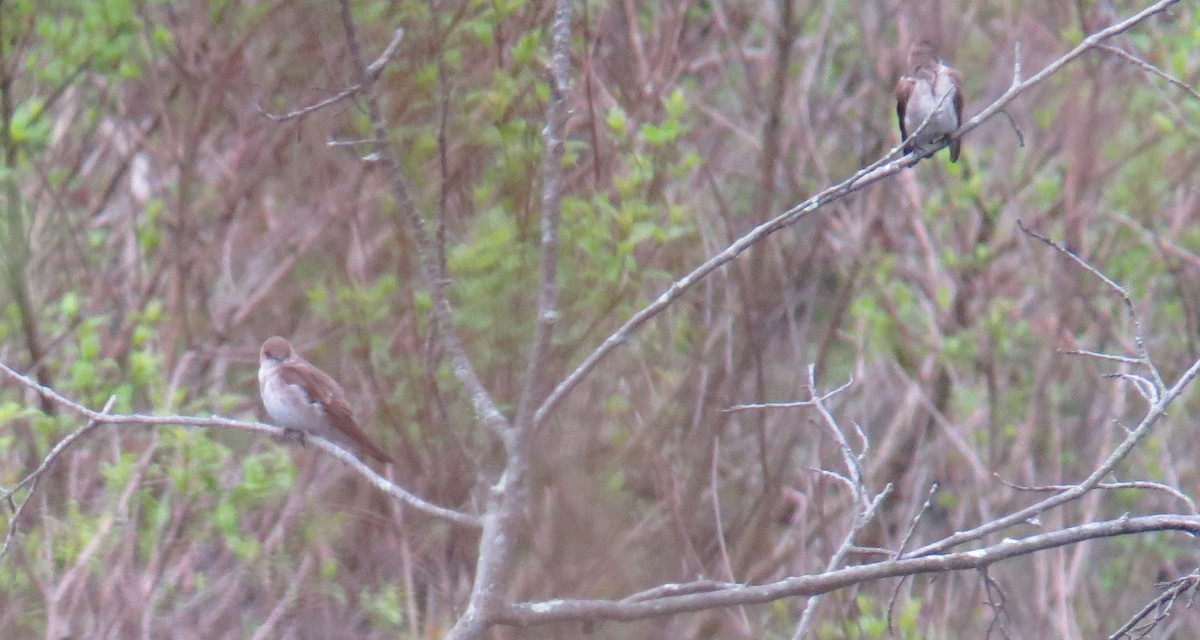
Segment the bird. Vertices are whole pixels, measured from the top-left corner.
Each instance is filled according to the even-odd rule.
[[[961,140],[949,138],[961,125],[963,101],[961,72],[941,62],[937,46],[926,39],[913,44],[909,53],[910,72],[901,77],[896,88],[896,109],[905,153],[935,151],[944,145],[949,144],[951,162],[956,162],[960,154]],[[928,123],[921,127],[928,117]]]
[[[275,423],[287,431],[298,432],[302,443],[305,434],[316,435],[367,454],[383,463],[391,463],[392,459],[370,440],[356,421],[343,389],[333,378],[301,357],[284,337],[274,336],[267,339],[261,347],[258,376],[260,393],[265,409]]]

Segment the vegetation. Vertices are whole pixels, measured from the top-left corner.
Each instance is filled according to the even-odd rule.
[[[1176,604],[1155,633],[1200,626],[1198,612],[1174,600],[1199,582],[1194,488],[1200,480],[1194,369],[1200,358],[1200,93],[1200,14],[1190,2],[950,2],[943,12],[897,0],[632,2],[472,0],[350,1],[351,40],[338,2],[7,1],[0,4],[0,247],[4,258],[0,362],[26,376],[0,375],[0,637],[347,638],[826,638],[1092,637],[1112,635],[1149,603]],[[99,413],[264,419],[255,379],[259,344],[281,334],[345,387],[367,432],[397,460],[382,474],[407,492],[470,517],[467,526],[395,500],[323,448],[278,442],[253,429],[82,416],[32,382]],[[1168,7],[1074,58],[965,134],[961,160],[911,158],[810,207],[792,208],[878,159],[899,143],[892,92],[909,42],[930,37],[964,74],[969,117],[1105,28],[1156,4]],[[996,551],[1006,538],[1032,542],[1028,550],[979,566],[900,571],[828,589],[624,617],[552,608],[557,600],[651,602],[671,583],[718,597],[797,576],[814,576],[911,552]],[[1065,503],[954,545],[941,542],[1058,494]],[[1078,536],[1041,547],[1039,536],[1063,530]],[[681,278],[724,254],[695,284]],[[791,209],[785,225],[759,227]]]

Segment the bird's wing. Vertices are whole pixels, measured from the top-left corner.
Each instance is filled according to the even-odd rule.
[[[336,396],[325,402],[322,405],[334,426],[339,431],[357,447],[377,459],[385,463],[391,463],[392,459],[372,442],[354,419],[352,410],[343,396]]]
[[[302,359],[297,358],[298,363],[284,362],[278,365],[277,370],[280,379],[286,384],[298,387],[304,394],[309,403],[316,404],[322,404],[331,396],[339,394],[341,388],[333,379],[326,374]],[[309,366],[300,366],[301,363]]]
[[[951,68],[947,69],[954,90],[953,101],[953,105],[956,127],[961,127],[964,102],[964,98],[962,88],[962,75],[957,69]],[[956,162],[959,156],[961,147],[961,138],[954,138],[950,143],[950,154],[952,162]]]
[[[345,436],[355,446],[383,462],[389,463],[393,460],[371,441],[354,419],[353,412],[345,397],[345,392],[333,378],[314,366],[302,367],[288,363],[284,363],[279,366],[278,372],[282,382],[299,387],[305,394],[309,402],[320,405],[328,416],[333,427]]]
[[[905,115],[907,104],[915,83],[914,79],[908,76],[902,76],[897,85],[896,90],[896,108],[901,136],[902,142],[908,138],[905,123]]]
[[[952,86],[954,87],[953,106],[956,122],[956,126],[961,126],[962,122],[962,115],[964,104],[964,98],[962,88],[962,75],[957,69],[951,68],[947,68],[947,72],[951,80]]]

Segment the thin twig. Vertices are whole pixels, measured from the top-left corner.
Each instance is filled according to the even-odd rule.
[[[0,547],[0,558],[4,557],[17,532],[18,522],[26,506],[36,490],[37,482],[54,461],[73,444],[88,432],[105,423],[96,418],[90,418],[86,424],[62,439],[51,450],[41,462],[37,468],[11,488],[1,491],[0,500],[4,500],[12,507],[15,493],[25,486],[29,486],[29,492],[19,505],[12,509],[12,514],[3,543]],[[99,414],[108,414],[116,400],[116,395],[111,395]],[[28,383],[42,386],[29,378]]]
[[[720,455],[720,440],[714,437],[710,460],[710,490],[716,539],[718,547],[718,552],[724,573],[730,581],[734,580],[733,568],[729,556],[725,538],[725,530],[721,515],[721,508],[719,494],[718,462]],[[749,634],[750,625],[747,614],[743,607],[738,610],[738,620],[742,626],[741,630],[743,635]]]
[[[259,102],[256,106],[259,113],[270,120],[277,122],[283,122],[299,118],[342,101],[358,94],[368,87],[370,83],[357,83],[328,98],[319,101],[309,106],[281,114],[274,114],[266,111]],[[368,74],[372,82],[378,77],[395,52],[404,36],[404,29],[396,29],[392,40],[379,57],[367,67]]]
[[[859,429],[858,434],[863,442],[863,453],[856,456],[840,426],[826,406],[823,400],[818,398],[814,400],[814,405],[842,452],[843,462],[847,469],[847,477],[854,503],[854,516],[850,526],[840,545],[827,562],[825,574],[841,566],[847,555],[853,547],[858,534],[873,518],[875,513],[893,487],[890,483],[870,501],[867,497],[867,490],[862,476],[861,462],[868,445],[865,434]],[[793,640],[799,640],[804,637],[810,625],[820,596],[814,596],[806,601],[798,623],[793,635]],[[817,388],[815,373],[815,365],[810,364],[808,368],[809,387],[815,392]]]
[[[939,487],[938,483],[934,482],[931,486],[926,499],[912,519],[898,549],[893,557],[898,557],[903,554],[916,531],[918,524],[930,507]],[[894,614],[895,606],[898,601],[901,589],[905,582],[905,578],[900,578],[892,592],[887,609],[886,616],[888,630],[894,635],[898,635],[894,625]]]
[[[982,567],[980,571],[984,584],[985,589],[986,603],[994,616],[989,623],[986,637],[991,637],[991,629],[998,627],[1003,638],[1010,638],[1005,620],[1008,616],[1006,607],[1007,597],[999,584],[990,575],[987,567]]]
[[[897,551],[897,555],[902,555],[915,532],[918,525],[923,516],[930,509],[933,500],[940,486],[938,482],[932,482],[926,499],[912,520],[905,534]]]
[[[1190,589],[1196,589],[1200,584],[1200,573],[1193,573],[1168,583],[1166,590],[1148,603],[1124,624],[1109,636],[1109,640],[1117,640],[1130,634],[1145,618],[1154,613],[1154,618],[1143,626],[1141,637],[1145,637],[1151,629],[1168,616],[1175,601]]]
[[[1145,364],[1141,359],[1109,354],[1102,353],[1081,349],[1076,349],[1072,350],[1065,350],[1061,352],[1067,355],[1074,355],[1085,356],[1127,364],[1136,365],[1140,366]]]
[[[1198,514],[1195,502],[1176,488],[1161,483],[1150,481],[1127,481],[1125,482],[1099,483],[1094,488],[1100,490],[1111,490],[1134,489],[1160,491],[1168,494],[1184,503],[1192,514]],[[1070,489],[1073,485],[1056,484],[1052,485],[1021,485],[1010,482],[996,475],[997,480],[1006,486],[1020,491],[1035,492],[1058,492]]]
[[[856,511],[854,521],[839,547],[830,558],[823,573],[827,575],[836,571],[840,567],[851,550],[855,548],[854,542],[858,534],[873,518],[879,507],[891,492],[893,485],[889,482],[880,493],[876,495],[873,501],[860,511]],[[799,640],[805,636],[815,614],[815,610],[821,594],[814,594],[807,600],[799,622],[793,636],[793,640]]]
[[[1028,520],[1048,510],[1075,500],[1094,488],[1115,469],[1120,462],[1125,459],[1137,444],[1149,434],[1151,429],[1165,414],[1167,408],[1200,373],[1200,360],[1197,360],[1148,410],[1140,422],[1099,466],[1084,480],[1061,493],[1002,517],[993,520],[966,531],[959,532],[916,550],[903,557],[916,557],[940,553],[966,542],[977,540],[987,535]]]
[[[1100,44],[1097,48],[1113,54],[1141,68],[1146,71],[1163,79],[1169,83],[1186,92],[1194,98],[1200,100],[1200,94],[1193,88],[1150,63],[1135,56],[1117,47],[1105,44]]]
[[[1000,113],[1005,116],[1009,124],[1012,128],[1016,137],[1018,148],[1025,148],[1025,139],[1022,131],[1012,116],[1007,109],[1001,109]]]
[[[1132,299],[1125,289],[1070,250],[1051,239],[1035,232],[1024,225],[1022,221],[1017,220],[1018,227],[1025,233],[1061,253],[1101,281],[1115,293],[1121,297],[1133,325],[1133,335],[1142,363],[1148,367],[1154,379],[1155,386],[1160,393],[1166,388],[1165,382],[1150,356],[1146,346],[1140,318],[1137,312]]]
[[[1130,373],[1114,373],[1112,374],[1106,374],[1102,377],[1119,379],[1131,382],[1140,395],[1151,404],[1158,398],[1158,391],[1153,383],[1143,376]]]
[[[264,640],[270,637],[276,637],[281,632],[276,627],[282,618],[295,607],[301,586],[308,578],[308,574],[314,562],[312,554],[305,556],[289,581],[284,593],[269,614],[256,631],[250,640]]]
[[[818,403],[829,399],[850,387],[854,380],[851,376],[844,384],[833,390],[828,392],[824,395],[816,396],[808,400],[777,403],[765,403],[743,404],[733,405],[722,410],[723,412],[728,413],[750,410],[765,409],[784,409],[813,407]]]

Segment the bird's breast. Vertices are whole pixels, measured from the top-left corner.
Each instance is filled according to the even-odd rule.
[[[958,124],[953,105],[953,95],[945,93],[935,95],[933,88],[928,82],[920,82],[914,89],[910,97],[905,114],[905,125],[911,136],[928,117],[929,121],[919,135],[920,139],[931,139],[957,130]]]
[[[302,388],[284,382],[279,375],[269,372],[264,376],[260,370],[260,381],[261,393],[265,409],[278,426],[309,431],[319,430],[327,426],[328,420],[321,405],[311,403]]]

